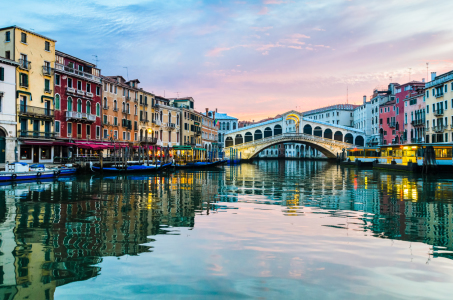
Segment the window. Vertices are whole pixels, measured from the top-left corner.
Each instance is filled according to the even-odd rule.
[[[126,140],[126,132],[123,131],[123,140]]]
[[[28,75],[23,73],[20,73],[19,76],[20,81],[19,79],[20,88],[21,87],[28,88]]]
[[[104,91],[108,91],[108,84],[107,82],[104,86]]]
[[[55,96],[55,109],[59,110],[60,108],[60,96],[61,95],[57,94]]]
[[[96,139],[99,139],[100,137],[101,130],[100,126],[96,126]]]
[[[11,40],[11,34],[10,36],[11,32],[10,31],[6,31],[8,32],[5,32],[5,42],[10,42]]]
[[[41,149],[41,159],[51,159],[51,147],[49,146],[41,146],[40,151]]]
[[[72,88],[73,86],[73,82],[72,78],[67,78],[67,82],[68,88]]]
[[[96,114],[99,118],[101,113],[100,110],[101,112],[100,105],[98,102],[96,105]]]
[[[445,110],[449,109],[448,108],[448,102],[446,99],[444,103]]]
[[[96,88],[96,95],[98,95],[99,97],[100,93],[100,88],[98,85]]]
[[[108,139],[108,131],[109,130],[105,129],[103,131],[103,137],[104,139]]]
[[[5,58],[10,59],[11,59],[10,51],[5,51]]]
[[[45,42],[45,51],[49,51],[50,53],[50,42],[46,41]]]
[[[68,97],[67,104],[67,111],[72,111],[73,106],[73,102],[71,97]]]
[[[426,113],[429,113],[429,105],[427,105],[426,108]]]
[[[46,79],[45,80],[45,92],[48,92],[49,94],[50,90],[50,80]]]
[[[116,117],[114,117],[114,125],[117,126],[118,124],[118,118]]]
[[[60,86],[61,84],[61,78],[60,74],[55,74],[55,85]]]
[[[77,88],[78,90],[82,90],[82,82],[81,81],[77,81]]]
[[[117,94],[117,86],[115,86],[115,94]]]
[[[5,75],[4,74],[5,72],[3,67],[0,67],[0,81],[4,81],[5,79],[4,80]]]
[[[82,65],[78,65],[78,70],[82,72],[84,71],[84,67]]]
[[[107,115],[103,115],[103,124],[107,124],[108,122],[108,116]]]
[[[60,132],[60,121],[55,121],[55,133],[59,134]]]
[[[89,84],[87,83],[86,87],[86,91],[89,93],[91,93],[91,84]]]
[[[399,98],[396,98],[396,102],[398,105],[399,102]]]
[[[86,104],[86,112],[87,114],[91,114],[91,105],[90,101],[87,101]]]
[[[77,102],[77,112],[82,112],[82,103],[81,99],[78,99]]]
[[[67,126],[67,136],[70,137],[72,136],[72,123],[68,123]]]
[[[445,85],[444,90],[446,93],[447,91],[447,85]]]
[[[27,35],[26,34],[22,32],[21,35],[21,42],[26,44],[27,42]]]

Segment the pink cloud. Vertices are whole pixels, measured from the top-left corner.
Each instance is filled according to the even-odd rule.
[[[288,46],[288,48],[298,49],[300,50],[303,48],[300,46]]]
[[[267,7],[263,7],[258,13],[260,15],[266,15],[268,12],[268,8]]]
[[[225,51],[228,51],[234,48],[235,47],[218,47],[209,51],[205,56],[211,57],[216,56],[220,56],[221,53]]]
[[[292,37],[295,38],[299,38],[297,39],[301,38],[305,38],[310,39],[310,36],[309,36],[302,34],[293,34]]]
[[[273,26],[268,26],[270,27],[252,27],[250,28],[256,31],[263,32],[269,30],[273,28]]]
[[[284,4],[289,3],[294,1],[286,0],[264,0],[263,3],[264,4]]]

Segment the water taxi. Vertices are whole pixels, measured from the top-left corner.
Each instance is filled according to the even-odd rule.
[[[77,169],[72,167],[71,165],[51,168],[49,168],[42,164],[34,164],[30,165],[26,163],[20,162],[15,162],[6,164],[5,171],[0,171],[0,182],[14,181],[27,180],[35,180],[55,178],[62,176],[72,175],[76,173]]]

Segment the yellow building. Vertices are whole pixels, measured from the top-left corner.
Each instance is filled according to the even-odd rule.
[[[19,128],[17,135],[19,139],[19,160],[26,162],[52,162],[53,154],[52,142],[54,137],[53,123],[54,119],[54,93],[53,89],[54,83],[53,73],[55,60],[55,45],[56,41],[31,31],[15,26],[12,26],[4,28],[0,28],[0,35],[4,39],[0,46],[0,55],[19,63],[16,73],[17,90],[16,94],[17,116],[17,120]]]
[[[178,98],[170,99],[173,106],[181,109],[181,115],[180,144],[183,145],[187,145],[197,147],[202,147],[201,128],[202,119],[202,115],[194,110],[194,99],[191,97],[187,97],[185,98]]]
[[[152,121],[153,125],[154,137],[156,138],[157,146],[164,147],[171,147],[180,145],[180,119],[181,109],[178,108],[170,104],[170,100],[160,96],[156,96],[154,106],[154,115]]]

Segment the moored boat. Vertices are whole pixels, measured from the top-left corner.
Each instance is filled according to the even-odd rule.
[[[41,164],[34,164],[30,165],[26,163],[20,162],[16,162],[7,164],[4,171],[0,171],[0,182],[14,181],[27,180],[34,180],[54,178],[64,176],[72,175],[76,173],[77,169],[72,167],[61,167],[49,168]]]

